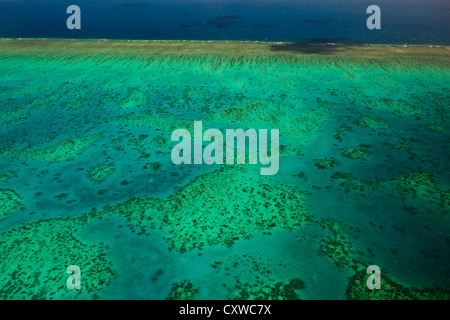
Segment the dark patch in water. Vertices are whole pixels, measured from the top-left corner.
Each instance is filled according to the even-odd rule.
[[[162,269],[157,269],[156,273],[155,273],[151,279],[154,282],[156,282],[159,278],[164,272]]]
[[[208,19],[206,23],[206,24],[212,26],[219,28],[223,28],[227,27],[232,24],[239,23],[239,21],[237,21],[238,17],[234,15],[229,15],[225,16],[221,16],[214,18]]]
[[[226,16],[221,16],[214,18],[209,19],[208,21],[216,21],[233,20],[238,18],[238,17],[234,15],[230,15]]]
[[[405,230],[401,228],[396,225],[394,225],[393,224],[392,229],[398,232],[403,236],[406,236],[407,234],[406,230]]]
[[[122,8],[139,7],[146,5],[142,3],[124,3],[122,4],[118,4],[117,7]]]
[[[254,24],[250,24],[245,26],[245,27],[255,29],[272,28],[274,27],[271,25],[256,23]]]
[[[179,24],[179,27],[184,27],[182,28],[191,27],[202,27],[205,25],[201,24],[186,24],[182,23],[184,24]]]
[[[322,20],[311,20],[305,19],[301,19],[299,20],[295,20],[295,21],[303,23],[318,24],[328,24],[329,22],[330,21]]]
[[[315,43],[320,44],[331,43],[335,43],[352,44],[356,45],[361,44],[364,42],[357,40],[344,37],[336,37],[334,38],[315,38],[309,39],[308,38],[307,43]]]

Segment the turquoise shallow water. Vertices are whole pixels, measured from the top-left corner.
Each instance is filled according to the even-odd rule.
[[[364,299],[449,298],[450,283],[449,146],[449,80],[448,47],[289,47],[282,44],[242,43],[0,40],[0,296],[5,299],[150,299],[180,298],[197,299]],[[169,154],[176,143],[169,140],[176,128],[192,129],[194,121],[202,121],[205,128],[280,129],[280,170],[275,176],[261,176],[257,165],[174,165]],[[375,293],[365,290],[365,268],[374,263],[382,269],[383,288]],[[66,289],[68,265],[81,267],[81,290]]]

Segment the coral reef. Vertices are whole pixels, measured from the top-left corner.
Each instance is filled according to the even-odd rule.
[[[0,172],[0,183],[3,182],[8,182],[9,179],[18,176],[17,171],[10,170],[8,171]]]
[[[374,128],[376,129],[381,128],[389,128],[390,126],[386,120],[379,118],[371,116],[363,116],[354,122],[358,125],[363,127]]]
[[[118,100],[118,105],[123,108],[144,107],[149,103],[148,93],[143,91],[138,88],[129,88],[128,91],[127,96],[119,101]]]
[[[391,232],[395,235],[376,238],[386,251],[384,271],[389,269],[389,259],[397,240],[414,234],[414,241],[403,241],[407,253],[429,239],[435,223],[447,223],[450,202],[446,157],[449,128],[448,48],[408,48],[389,46],[342,46],[233,42],[10,40],[0,39],[0,169],[0,276],[0,299],[108,299],[110,294],[127,288],[107,288],[115,274],[112,262],[123,258],[117,245],[141,245],[147,241],[161,249],[153,252],[160,261],[150,290],[167,287],[164,265],[170,261],[178,272],[167,299],[198,299],[201,292],[231,299],[298,299],[325,288],[312,265],[326,262],[328,275],[343,275],[355,270],[347,292],[349,299],[449,299],[445,290],[407,288],[382,275],[382,291],[368,291],[365,287],[366,252],[373,257],[370,245],[371,231]],[[276,176],[260,176],[259,165],[174,166],[170,162],[171,132],[182,127],[192,132],[194,121],[203,121],[203,130],[213,127],[223,131],[229,128],[280,129],[280,173]],[[446,259],[445,248],[436,248],[426,256],[419,248],[417,259],[434,257],[420,261],[427,278],[440,280],[427,265]],[[82,290],[67,290],[68,265],[81,267]],[[128,253],[134,267],[124,272],[138,272],[149,260],[134,256],[139,249]],[[441,225],[432,240],[450,243]],[[210,289],[192,280],[213,274]],[[397,271],[410,267],[405,259],[395,260]],[[306,256],[312,259],[310,268],[298,268]],[[89,236],[82,230],[92,222],[96,232]],[[408,213],[418,213],[406,227],[398,221],[410,218]],[[338,213],[345,223],[332,219],[318,220],[324,216],[336,217]],[[317,286],[306,288],[302,279],[317,282]],[[358,209],[365,210],[359,220],[351,215]],[[119,230],[106,230],[119,220]],[[345,225],[359,222],[362,230]],[[339,299],[343,291],[332,290]],[[274,241],[265,251],[265,241]],[[113,251],[100,241],[111,243]],[[170,291],[160,290],[160,298]],[[386,199],[386,205],[374,202]],[[300,241],[306,250],[298,250]],[[319,202],[326,194],[327,203]]]
[[[14,190],[8,189],[0,189],[0,218],[1,218],[17,211],[22,207],[23,207],[23,197],[17,194]]]
[[[365,144],[361,144],[356,146],[351,146],[344,148],[340,149],[340,152],[342,156],[355,160],[365,160],[371,153],[372,152],[368,149],[372,146]]]
[[[352,247],[348,241],[344,240],[339,237],[328,237],[321,241],[321,251],[327,256],[333,260],[338,267],[342,267],[350,265],[352,261],[351,262]]]
[[[114,273],[105,257],[105,245],[88,245],[79,240],[74,234],[83,224],[83,219],[56,218],[48,220],[42,220],[21,226],[2,233],[0,237],[0,270],[2,270],[2,277],[0,277],[0,299],[54,299],[93,298],[99,291],[107,286]],[[67,266],[76,265],[80,267],[81,273],[81,290],[67,290],[66,281],[69,276],[66,272]]]
[[[404,194],[408,194],[413,196],[424,195],[426,196],[431,188],[437,186],[432,175],[426,172],[418,170],[413,170],[406,173],[393,181],[393,182],[399,191]]]
[[[77,156],[81,154],[87,147],[101,138],[103,134],[95,134],[91,135],[81,135],[69,138],[68,138],[53,145],[45,148],[28,151],[20,151],[8,148],[0,150],[0,155],[27,159],[48,162],[56,162],[73,160]]]
[[[132,144],[136,146],[133,149],[138,151],[142,155],[139,157],[143,158],[147,158],[151,157],[149,152],[151,149],[149,144],[147,141],[148,135],[144,135],[140,134],[137,138],[133,138],[128,140],[129,144]],[[115,149],[122,150],[124,150],[123,146],[120,147]]]
[[[168,134],[171,134],[174,130],[182,128],[187,130],[193,132],[194,121],[190,121],[182,119],[167,112],[162,111],[156,112],[146,111],[138,115],[132,114],[113,117],[107,120],[110,121],[116,121],[124,123],[131,124],[137,126],[142,126],[146,127],[153,128],[163,131]]]
[[[294,140],[295,144],[293,147],[280,150],[283,156],[296,152],[298,144],[304,142],[305,138],[317,132],[329,113],[329,107],[324,102],[318,107],[312,110],[301,109],[297,106],[278,104],[267,100],[248,102],[243,105],[226,109],[219,113],[194,120],[203,120],[203,130],[207,130],[211,123],[217,123],[223,126],[228,126],[232,123],[242,128],[276,128],[283,132],[283,138]],[[163,131],[167,135],[171,134],[175,129],[183,128],[193,133],[193,122],[172,114],[166,111],[160,110],[156,112],[145,111],[139,115],[133,114],[112,117],[107,121],[115,121],[132,124],[138,126],[144,126],[153,128]],[[168,140],[164,137],[159,136],[159,141],[153,139],[151,143],[160,146],[164,146]],[[292,120],[292,109],[297,115]]]
[[[65,107],[69,109],[70,110],[79,110],[89,106],[89,100],[86,98],[79,98],[77,99],[76,99],[67,103],[66,103]]]
[[[159,136],[158,136],[153,139],[152,139],[151,143],[157,146],[158,147],[163,147],[167,145],[169,141],[167,138],[161,135]]]
[[[438,133],[446,133],[450,132],[450,128],[449,126],[434,124],[426,124],[428,125],[424,125],[424,128],[430,131]]]
[[[371,192],[378,189],[381,185],[382,179],[369,179],[359,180],[350,173],[344,172],[336,172],[330,177],[334,180],[341,181],[340,186],[345,188],[346,192],[350,192],[354,191],[359,192]]]
[[[271,283],[269,282],[261,283],[257,285],[252,285],[248,283],[242,283],[238,282],[228,297],[228,299],[235,300],[301,300],[297,292],[304,288],[304,284],[302,280],[298,279],[292,279],[289,283],[281,282],[277,282]]]
[[[183,251],[208,245],[220,244],[231,245],[238,239],[251,237],[256,234],[274,228],[281,228],[290,229],[312,221],[307,211],[304,192],[295,187],[282,184],[264,176],[260,176],[249,166],[223,166],[218,170],[200,177],[181,189],[168,199],[164,206],[163,222],[167,227],[171,235],[171,243],[174,248]]]
[[[340,124],[339,128],[336,130],[336,134],[333,135],[333,139],[337,141],[339,143],[343,142],[343,135],[347,132],[352,131],[353,129],[352,127],[347,125],[348,124],[342,123],[344,124]]]
[[[367,288],[367,279],[371,276],[365,272],[367,271],[359,269],[350,280],[346,294],[348,300],[446,300],[450,299],[450,291],[448,290],[436,288],[425,288],[421,289],[413,287],[406,287],[392,280],[389,276],[384,273],[381,274],[381,288],[372,290]]]
[[[422,115],[427,112],[421,107],[414,105],[403,99],[382,98],[376,101],[368,100],[365,101],[367,106],[377,109],[390,110],[393,114],[404,115]]]
[[[198,287],[194,285],[191,281],[187,280],[183,280],[173,284],[172,287],[171,291],[166,299],[167,300],[195,300],[200,291]]]
[[[115,167],[114,163],[105,162],[105,163],[100,164],[89,169],[88,172],[88,177],[94,182],[102,182],[108,178],[115,170]]]
[[[122,203],[112,206],[108,206],[100,210],[92,210],[86,217],[86,219],[96,219],[108,214],[119,214],[127,218],[129,222],[128,226],[134,231],[139,228],[141,234],[145,234],[145,229],[144,224],[150,223],[152,228],[156,228],[155,222],[155,218],[158,219],[160,214],[164,208],[164,203],[161,199],[145,198],[134,198]]]
[[[301,108],[303,106],[297,106],[278,104],[271,101],[260,100],[240,106],[230,108],[219,114],[206,118],[209,121],[230,123],[234,123],[238,124],[242,127],[247,128],[251,127],[256,128],[260,127],[265,128],[276,128],[283,132],[283,138],[292,139],[296,144],[304,142],[305,138],[317,132],[329,113],[329,108],[321,101],[319,107],[312,110]]]
[[[330,177],[333,179],[351,180],[354,179],[353,175],[351,173],[343,172],[336,172]]]
[[[442,208],[446,209],[450,209],[450,190],[441,190],[440,195],[440,200],[441,200],[440,204]]]
[[[215,92],[210,88],[206,86],[192,86],[187,84],[177,90],[174,89],[172,93],[165,98],[172,110],[176,110],[185,112],[189,112],[195,110],[200,110],[204,112],[208,112],[211,106],[217,106],[224,98],[220,92]]]
[[[413,138],[401,138],[400,140],[386,143],[388,145],[396,149],[407,152],[411,153],[412,152],[418,147],[423,145],[424,144],[421,140]]]
[[[347,267],[356,268],[362,263],[355,258],[355,254],[349,239],[349,236],[356,237],[360,229],[350,227],[341,222],[329,218],[321,221],[320,226],[331,233],[329,236],[321,240],[320,252],[324,254],[331,259],[339,267]]]
[[[322,159],[314,159],[314,164],[317,168],[322,169],[331,169],[339,165],[340,163],[340,161],[334,158],[326,158]]]
[[[305,284],[300,278],[280,279],[275,274],[278,269],[283,270],[289,266],[289,263],[273,260],[269,260],[257,255],[245,255],[230,255],[225,261],[217,261],[211,266],[220,274],[231,275],[233,279],[222,284],[228,291],[227,299],[264,300],[296,300],[300,299],[301,291],[305,288]]]
[[[448,195],[450,190],[446,189],[436,182],[436,180],[433,175],[420,169],[410,170],[399,177],[391,179],[391,181],[396,188],[401,194],[416,197],[421,197],[433,202],[434,201],[439,202],[441,208],[446,209],[449,207]]]
[[[201,176],[179,190],[166,200],[147,198],[132,199],[122,204],[108,207],[92,214],[98,216],[109,213],[118,213],[128,218],[132,228],[141,227],[145,223],[152,221],[154,227],[159,226],[167,230],[170,234],[169,242],[173,248],[182,252],[209,245],[215,245],[220,244],[230,246],[237,240],[244,238],[249,238],[259,233],[275,228],[290,229],[311,222],[313,218],[307,213],[306,194],[296,187],[279,183],[259,174],[250,167],[234,165],[235,166],[223,166],[214,172]],[[222,188],[216,188],[218,183]]]
[[[53,108],[54,108],[56,104],[64,95],[63,93],[51,93],[41,99],[37,99],[36,103],[34,103],[31,107],[32,109],[37,110],[44,111],[48,111]]]
[[[157,162],[152,162],[148,164],[148,167],[155,171],[160,169],[162,166],[162,164],[160,162],[156,161]]]

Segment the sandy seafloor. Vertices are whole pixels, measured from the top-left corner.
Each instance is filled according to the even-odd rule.
[[[450,199],[449,48],[444,46],[354,46],[243,42],[138,41],[2,39],[0,49],[0,299],[448,299],[450,295]],[[169,154],[176,143],[169,140],[176,128],[192,128],[194,120],[201,120],[205,128],[280,129],[280,171],[274,176],[260,176],[258,165],[174,165]],[[382,290],[367,291],[365,270],[370,264],[381,267]],[[68,290],[66,268],[72,264],[81,268],[81,290]]]

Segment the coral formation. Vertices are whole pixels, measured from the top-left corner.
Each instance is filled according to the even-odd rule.
[[[438,133],[446,133],[450,132],[450,127],[444,125],[432,124],[428,124],[423,126],[425,127],[424,128],[430,131]]]
[[[342,123],[344,124],[340,124],[339,128],[336,130],[336,134],[333,135],[333,139],[334,139],[339,143],[343,142],[343,135],[347,132],[352,131],[353,129],[352,127],[347,125],[348,124]]]
[[[414,196],[421,195],[427,195],[431,186],[435,188],[436,184],[432,175],[426,172],[418,170],[413,170],[406,173],[401,176],[393,181],[398,190],[402,193],[407,194]]]
[[[134,149],[141,153],[141,158],[147,158],[151,157],[149,152],[151,149],[147,141],[148,135],[142,135],[142,134],[135,138],[129,139],[128,142],[136,146]],[[118,150],[123,150],[123,145],[122,147],[116,148]]]
[[[171,291],[166,299],[167,300],[195,300],[200,291],[198,287],[194,285],[191,281],[187,280],[183,280],[173,284],[172,287]]]
[[[296,300],[300,299],[301,291],[305,288],[305,284],[300,278],[280,279],[274,274],[279,267],[282,270],[288,267],[289,263],[282,263],[279,261],[268,260],[256,255],[245,255],[231,255],[224,261],[216,261],[212,266],[219,273],[227,275],[231,275],[233,279],[228,281],[222,285],[227,288],[228,292],[227,299],[231,299],[238,300],[242,299],[251,300]]]
[[[329,107],[323,104],[312,110],[308,110],[301,106],[297,106],[278,104],[271,101],[260,100],[240,106],[230,108],[220,113],[206,119],[207,121],[235,123],[242,127],[247,128],[253,127],[254,128],[276,128],[283,132],[283,138],[291,139],[296,143],[302,143],[305,138],[317,132],[329,113]]]
[[[48,220],[42,220],[21,226],[2,233],[0,237],[0,270],[2,270],[2,277],[0,277],[0,298],[5,299],[43,299],[86,298],[91,298],[101,290],[107,286],[114,273],[105,257],[105,245],[88,245],[79,240],[74,234],[83,224],[83,219],[56,218]],[[69,276],[66,272],[67,266],[78,265],[81,271],[81,290],[67,290],[66,281]]]
[[[22,207],[23,207],[23,200],[22,196],[18,195],[14,190],[8,189],[0,189],[0,218],[1,218],[17,211]]]
[[[142,234],[145,233],[144,224],[150,223],[152,228],[156,227],[154,219],[159,217],[160,212],[164,209],[164,203],[161,199],[145,198],[134,198],[122,203],[112,206],[108,206],[100,210],[94,210],[90,212],[87,218],[92,219],[96,219],[108,214],[119,214],[127,218],[129,222],[128,225],[134,232],[136,228],[140,228]]]
[[[348,266],[351,262],[352,248],[349,242],[338,237],[329,237],[321,241],[321,249],[324,254],[333,260],[336,265],[340,267]]]
[[[445,209],[450,209],[450,190],[441,190],[440,195],[440,206]]]
[[[387,121],[383,119],[371,116],[363,116],[354,122],[358,125],[363,127],[374,128],[376,129],[381,128],[388,128],[390,127]]]
[[[347,226],[343,223],[329,218],[321,221],[319,226],[329,231],[331,235],[321,240],[320,251],[328,257],[339,267],[348,267],[355,268],[361,264],[354,256],[355,254],[351,244],[348,238],[351,234],[354,238],[358,232],[358,229]]]
[[[257,233],[274,228],[281,228],[290,229],[312,221],[307,211],[304,192],[295,187],[279,183],[264,176],[258,176],[251,167],[234,165],[236,166],[223,166],[218,170],[198,178],[169,198],[164,207],[163,221],[171,234],[171,242],[173,247],[180,251],[188,250],[205,245],[223,244],[230,245],[239,239],[251,237]]]
[[[304,284],[302,280],[298,279],[292,279],[289,283],[281,282],[267,283],[262,283],[258,285],[252,285],[248,283],[242,283],[238,282],[229,295],[228,299],[235,300],[300,300],[298,293],[298,291],[304,288]]]
[[[350,173],[344,172],[336,172],[330,177],[335,180],[341,181],[340,186],[344,187],[347,193],[353,191],[359,192],[370,192],[376,190],[380,187],[381,183],[381,179],[369,179],[359,180]]]
[[[88,173],[88,177],[94,182],[102,182],[108,178],[115,170],[115,166],[114,163],[105,162],[105,163],[100,164],[89,169]]]
[[[322,169],[331,169],[339,165],[340,163],[340,161],[334,158],[326,158],[322,159],[314,159],[314,164],[317,168]]]
[[[148,164],[148,167],[155,171],[160,169],[162,166],[162,164],[158,161],[154,162],[152,162]]]
[[[370,275],[366,273],[366,270],[361,270],[360,268],[350,280],[346,294],[348,300],[446,300],[450,299],[450,291],[448,290],[436,288],[425,288],[421,289],[413,287],[406,287],[394,281],[387,275],[384,272],[381,277],[381,288],[372,290],[367,288],[367,281]]]
[[[193,132],[193,126],[194,122],[186,120],[171,114],[167,112],[162,111],[156,112],[146,111],[138,115],[132,114],[113,117],[107,121],[116,121],[131,124],[137,126],[142,126],[146,127],[153,128],[163,131],[168,134],[171,134],[174,130],[182,128]]]
[[[342,156],[355,160],[365,160],[371,153],[369,149],[371,145],[364,144],[360,144],[356,146],[351,146],[344,148],[340,149],[340,152]]]
[[[106,208],[94,214],[98,216],[108,213],[120,213],[129,219],[131,227],[140,227],[146,222],[153,221],[171,234],[169,239],[171,247],[182,252],[209,245],[221,244],[230,246],[237,240],[251,237],[258,233],[275,228],[291,229],[312,221],[312,217],[308,213],[305,198],[305,193],[295,187],[275,182],[264,176],[259,175],[250,167],[236,166],[223,166],[214,172],[201,176],[182,188],[166,200],[147,198],[133,199],[122,204]],[[216,187],[219,182],[222,188]]]
[[[153,139],[152,139],[151,143],[157,146],[158,147],[163,147],[167,145],[168,141],[169,140],[165,137],[161,135],[159,136],[158,136]]]
[[[77,156],[81,154],[87,147],[101,138],[102,134],[94,134],[92,135],[81,135],[69,138],[66,139],[48,147],[40,149],[23,151],[15,150],[11,148],[7,148],[0,151],[0,155],[15,157],[47,162],[56,162],[73,160]]]
[[[329,271],[344,274],[351,269],[358,271],[349,284],[348,299],[448,298],[448,292],[404,287],[382,275],[382,291],[366,291],[363,269],[370,264],[362,261],[356,245],[364,245],[370,233],[359,236],[358,230],[333,219],[315,220],[315,215],[329,214],[323,208],[349,208],[348,203],[358,208],[361,200],[387,199],[386,208],[405,208],[419,213],[406,230],[393,224],[392,229],[400,235],[414,234],[417,238],[405,244],[407,250],[427,239],[422,228],[433,229],[432,221],[446,222],[447,216],[429,217],[430,212],[448,212],[450,202],[445,157],[449,142],[448,109],[448,49],[363,46],[304,46],[296,44],[184,42],[13,40],[0,39],[0,132],[0,166],[0,217],[2,221],[0,237],[0,299],[96,299],[116,275],[111,263],[122,250],[109,250],[99,239],[101,231],[88,242],[80,230],[93,221],[109,226],[103,219],[110,214],[126,220],[127,229],[110,238],[137,237],[144,242],[164,234],[162,251],[171,259],[161,259],[160,269],[168,261],[196,264],[197,254],[203,264],[212,250],[216,260],[207,271],[222,281],[222,293],[233,299],[300,299],[305,284],[300,278],[317,281],[309,274],[292,274],[299,261],[298,251],[290,251],[297,238],[308,238],[308,246],[323,256],[311,258],[322,262],[329,259]],[[279,129],[282,170],[274,177],[260,176],[258,166],[172,166],[170,162],[171,132],[182,127],[193,133],[193,121],[203,121],[204,128]],[[175,279],[168,299],[197,299],[204,288],[189,278],[189,272]],[[280,254],[265,252],[258,257],[253,248],[238,257],[255,236],[283,241]],[[379,206],[361,205],[372,221],[361,218],[361,224],[382,227],[380,222],[403,218],[391,210],[381,211]],[[67,290],[66,267],[75,264],[81,268],[82,290]],[[310,198],[321,201],[321,191],[330,195],[325,203],[308,204],[309,194],[304,189],[316,193]],[[380,237],[379,242],[389,250],[398,238]],[[448,257],[437,247],[432,262],[422,261],[423,266]],[[165,278],[158,271],[152,280],[161,289]],[[305,54],[304,50],[329,51],[334,54]],[[80,154],[100,155],[94,163]],[[413,170],[392,177],[399,167]],[[324,287],[320,284],[307,289],[309,293]],[[349,211],[344,221],[356,221]],[[372,162],[369,156],[373,150],[378,151]],[[72,218],[56,218],[63,212]],[[92,183],[86,177],[95,182],[107,181],[108,185]],[[150,174],[153,183],[143,184]],[[299,230],[308,222],[315,225]],[[74,200],[80,206],[67,206]],[[117,81],[123,74],[127,81]],[[332,172],[339,168],[348,172]]]
[[[382,98],[376,101],[366,100],[366,105],[372,108],[378,109],[389,110],[394,114],[403,115],[421,115],[427,112],[421,107],[414,105],[403,99]]]
[[[10,170],[8,171],[0,172],[0,182],[8,182],[9,179],[18,176],[17,171]]]
[[[123,108],[144,107],[149,103],[148,93],[147,93],[143,91],[138,88],[129,88],[128,91],[127,96],[119,101],[118,100],[118,105]]]
[[[389,142],[386,144],[396,149],[407,152],[411,152],[415,150],[418,146],[420,146],[424,144],[421,140],[413,138],[401,138],[400,140],[392,142]]]
[[[420,169],[410,170],[399,177],[391,179],[391,181],[396,188],[401,194],[416,197],[421,197],[429,200],[430,201],[435,201],[440,202],[440,208],[447,209],[449,205],[448,195],[450,191],[446,189],[436,182],[436,180],[433,175]]]

